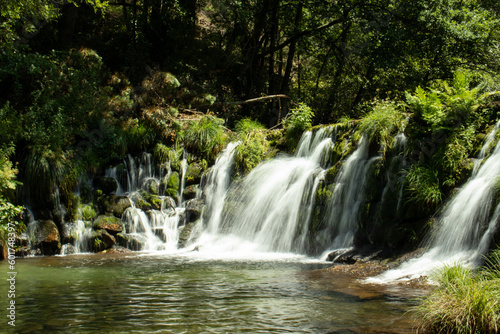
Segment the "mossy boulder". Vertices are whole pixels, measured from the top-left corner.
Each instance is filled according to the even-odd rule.
[[[187,166],[187,167],[185,175],[185,185],[188,186],[200,183],[203,171],[203,169],[201,165],[197,163],[192,163]]]
[[[118,218],[114,216],[104,215],[99,215],[95,220],[93,224],[94,231],[95,230],[105,230],[110,233],[112,234],[116,234],[124,231],[124,225],[121,219]]]
[[[34,223],[34,225],[30,229],[30,233],[32,237],[32,249],[39,249],[42,255],[52,255],[60,253],[61,246],[61,242],[59,231],[56,224],[50,220],[41,220]]]
[[[116,240],[114,236],[113,236],[105,230],[97,230],[99,231],[95,231],[90,240],[91,244],[92,250],[96,252],[100,252],[110,248],[114,246],[116,244]]]
[[[180,180],[179,173],[175,172],[174,172],[170,174],[166,183],[166,195],[169,196],[177,196],[179,192],[180,184]]]
[[[113,194],[111,195],[104,195],[98,198],[98,205],[100,213],[107,214],[112,214],[116,217],[121,218],[124,211],[132,205],[128,197],[124,196],[118,196]]]
[[[184,200],[190,200],[195,198],[197,194],[198,189],[198,185],[194,184],[196,185],[191,185],[186,187],[183,192],[183,196]]]
[[[134,203],[136,208],[143,210],[141,211],[146,211],[152,209],[152,206],[140,193],[136,192],[130,196],[130,198]]]
[[[148,194],[154,195],[158,195],[159,194],[160,184],[158,180],[154,179],[149,179],[145,181],[142,186],[142,190],[146,192]]]
[[[118,188],[118,184],[116,180],[114,178],[108,177],[98,177],[93,180],[92,184],[95,189],[101,190],[104,195],[108,195],[116,192]]]

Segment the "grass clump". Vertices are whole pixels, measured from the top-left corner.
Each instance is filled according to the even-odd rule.
[[[235,153],[235,163],[237,170],[245,174],[247,173],[257,166],[265,157],[267,152],[269,151],[270,145],[266,138],[266,134],[265,127],[258,122],[250,119],[242,119],[236,124],[235,128],[239,139],[241,143],[237,147]]]
[[[412,202],[418,205],[424,210],[436,208],[442,202],[442,193],[439,185],[438,172],[423,166],[412,165],[406,174],[405,183],[405,190],[409,202]]]
[[[382,100],[375,103],[373,109],[360,121],[359,128],[360,132],[368,136],[371,141],[376,140],[379,144],[385,148],[389,147],[392,141],[392,139],[395,133],[400,131],[404,128],[405,116],[399,110],[400,106],[396,103],[391,101]]]
[[[196,154],[210,161],[214,161],[216,157],[223,148],[227,140],[227,136],[224,125],[224,120],[208,115],[206,115],[198,120],[188,122],[187,126],[184,128],[180,136],[180,140],[184,142],[185,147],[191,152]]]
[[[420,304],[412,310],[421,323],[422,329],[434,333],[498,333],[500,326],[500,295],[499,274],[500,256],[497,255],[483,271],[478,272],[460,265],[447,266],[440,270],[435,278],[439,285],[431,294],[423,298]]]

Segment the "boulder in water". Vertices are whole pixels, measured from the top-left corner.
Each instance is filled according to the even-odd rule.
[[[178,244],[178,248],[183,248],[188,246],[188,242],[195,239],[199,237],[199,235],[195,235],[194,231],[197,231],[196,226],[198,224],[202,221],[198,220],[196,222],[192,222],[185,225],[182,229],[179,236]]]
[[[91,244],[93,248],[94,251],[99,252],[108,249],[112,247],[116,244],[116,239],[110,234],[105,230],[100,230],[95,232],[91,239]]]
[[[101,190],[103,194],[108,195],[116,192],[118,188],[118,184],[116,180],[114,178],[108,177],[98,177],[93,180],[93,185],[95,189]]]
[[[59,230],[54,222],[50,220],[40,220],[32,223],[33,225],[30,229],[30,233],[32,236],[32,249],[39,249],[42,255],[50,255],[59,254],[61,247]]]
[[[104,215],[99,215],[95,220],[93,224],[93,228],[96,230],[105,230],[110,233],[112,234],[116,234],[124,231],[124,224],[121,219],[118,218],[114,216]]]
[[[200,218],[203,210],[204,205],[204,201],[203,200],[199,198],[195,198],[186,202],[185,216],[186,222],[186,223],[193,222],[194,222]]]
[[[116,236],[117,243],[118,245],[134,251],[139,251],[142,249],[142,245],[148,240],[142,235],[138,234],[134,234],[118,233]]]

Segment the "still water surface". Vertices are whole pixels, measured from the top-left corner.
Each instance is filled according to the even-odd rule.
[[[322,270],[330,264],[304,258],[291,256],[262,260],[197,259],[192,255],[166,254],[135,254],[119,255],[89,254],[60,257],[25,258],[16,260],[16,322],[15,333],[412,333],[415,325],[405,311],[411,303],[410,297],[419,292],[400,287],[385,287],[362,284],[347,276]],[[3,315],[6,308],[8,287],[4,279],[0,284]],[[10,330],[5,315],[0,326],[7,334]],[[0,270],[4,274],[9,271],[6,261],[1,261]]]

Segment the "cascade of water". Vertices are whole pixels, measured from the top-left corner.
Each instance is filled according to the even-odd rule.
[[[201,182],[205,184],[204,189],[202,194],[198,194],[198,196],[205,195],[206,199],[206,205],[205,214],[208,218],[206,231],[209,233],[216,233],[219,228],[220,220],[226,196],[226,194],[230,184],[230,175],[234,160],[235,149],[241,142],[231,142],[217,159],[215,164],[207,175],[205,180]]]
[[[429,250],[419,258],[413,259],[404,264],[398,269],[389,271],[369,281],[382,282],[400,279],[412,278],[427,274],[436,268],[446,264],[451,264],[458,261],[468,265],[475,266],[481,258],[481,254],[488,249],[493,234],[497,227],[500,210],[497,206],[492,216],[494,186],[500,174],[500,142],[498,142],[493,152],[484,162],[446,206],[437,223],[438,227],[430,239]],[[491,144],[489,137],[484,145],[483,149]],[[484,157],[475,161],[479,164]],[[498,128],[493,129],[495,133]]]
[[[73,230],[75,241],[75,245],[74,243],[76,253],[81,253],[90,252],[91,248],[90,241],[93,234],[93,230],[91,226],[86,226],[85,221],[78,219],[76,223],[75,229]]]
[[[182,206],[181,205],[183,202],[183,194],[185,186],[185,181],[187,166],[187,160],[188,159],[184,158],[183,159],[181,162],[181,173],[180,178],[181,176],[179,194],[178,198],[179,198],[178,206]]]
[[[407,165],[407,162],[405,156],[405,151],[408,140],[404,133],[400,133],[394,137],[392,145],[392,150],[394,154],[389,163],[389,165],[386,171],[386,184],[382,192],[382,195],[377,215],[380,219],[384,210],[386,209],[385,206],[388,201],[389,194],[392,192],[397,192],[397,203],[395,213],[397,217],[401,209],[404,182],[402,182],[405,175],[404,171]]]
[[[332,147],[331,128],[323,128],[318,131],[312,141],[312,133],[306,132],[302,138],[295,157],[280,157],[258,166],[237,184],[233,184],[222,198],[212,198],[220,202],[212,203],[208,225],[211,232],[216,231],[228,237],[234,237],[235,241],[225,251],[246,248],[255,251],[271,251],[280,252],[303,251],[304,233],[308,229],[311,208],[314,203],[314,191],[324,171],[320,164],[325,154]],[[310,144],[315,141],[320,143],[315,146]],[[221,178],[228,177],[220,174]]]
[[[350,155],[341,168],[335,180],[335,186],[332,197],[332,201],[329,204],[327,212],[328,221],[330,225],[328,230],[330,234],[335,237],[329,251],[325,252],[324,256],[332,250],[351,247],[353,243],[354,235],[358,227],[360,212],[360,207],[363,203],[365,195],[365,190],[368,179],[370,166],[381,157],[369,158],[369,142],[366,138],[362,137],[358,144],[358,148]]]

